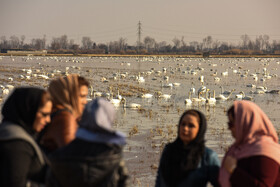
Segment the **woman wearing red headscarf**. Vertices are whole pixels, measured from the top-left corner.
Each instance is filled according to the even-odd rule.
[[[269,186],[273,187],[280,186],[280,146],[278,143],[278,137],[275,128],[265,113],[255,104],[249,101],[235,101],[233,106],[229,109],[227,114],[229,120],[228,124],[235,141],[226,154],[223,160],[219,176],[219,182],[222,187],[232,186],[232,187],[236,186],[240,187],[244,186],[249,187],[260,186]]]

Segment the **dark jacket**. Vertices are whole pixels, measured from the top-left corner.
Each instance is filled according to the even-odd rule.
[[[212,150],[206,147],[205,146],[205,151],[203,157],[198,166],[198,168],[192,171],[188,174],[188,177],[179,182],[178,187],[182,186],[199,187],[207,186],[208,181],[209,182],[214,186],[219,186],[217,178],[218,178],[218,174],[220,165],[220,161],[218,158],[217,153]],[[156,187],[168,187],[168,186],[164,180],[161,173],[161,164],[160,164],[157,175],[156,182]],[[170,158],[166,157],[166,146],[163,152],[160,163],[168,162]]]
[[[47,186],[75,187],[79,186],[80,187],[94,186],[103,187],[118,187],[127,186],[126,182],[128,177],[126,168],[122,159],[122,147],[117,145],[91,142],[77,138],[67,146],[56,151],[50,157],[52,172],[49,176],[47,180],[49,182]]]
[[[238,160],[236,169],[235,169],[230,178],[230,182],[232,187],[242,187],[257,186],[262,187],[266,186],[273,187],[279,187],[280,185],[280,167],[278,163],[274,160],[268,157],[264,156],[250,156],[252,157],[244,158]]]
[[[5,122],[4,124],[0,124],[0,186],[18,187],[22,187],[26,186],[27,182],[35,181],[37,183],[44,183],[46,168],[42,152],[41,152],[39,147],[28,133],[26,133],[24,129],[18,125],[14,125],[10,123]]]

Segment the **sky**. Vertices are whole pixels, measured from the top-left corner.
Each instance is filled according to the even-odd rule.
[[[135,45],[137,40],[138,24],[140,20],[141,26],[141,41],[147,36],[154,38],[157,42],[164,41],[172,44],[172,41],[175,37],[179,39],[183,37],[185,42],[197,41],[201,43],[204,37],[212,36],[213,40],[238,44],[241,41],[240,36],[246,34],[254,41],[257,36],[266,34],[270,36],[270,41],[276,40],[280,42],[280,0],[172,0],[67,0],[0,0],[0,37],[5,36],[8,38],[13,35],[20,36],[24,34],[26,38],[25,42],[29,42],[33,38],[42,38],[45,34],[47,38],[47,43],[49,43],[53,37],[59,37],[65,34],[71,39],[80,44],[83,36],[87,36],[97,43],[107,43],[110,41],[117,41],[121,37],[125,38],[128,44]]]

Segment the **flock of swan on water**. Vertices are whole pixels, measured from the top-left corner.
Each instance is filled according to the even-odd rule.
[[[245,92],[240,90],[236,95],[232,94],[238,89],[225,90],[221,84],[220,87],[221,91],[217,95],[215,89],[207,88],[205,85],[205,75],[203,73],[204,68],[199,67],[204,60],[200,58],[196,68],[189,66],[184,70],[184,64],[174,64],[174,66],[164,67],[160,70],[153,68],[145,72],[138,73],[138,75],[132,75],[133,79],[138,85],[145,84],[145,78],[149,76],[156,75],[150,79],[153,81],[159,80],[161,90],[157,90],[153,93],[143,93],[137,96],[146,99],[153,99],[151,98],[170,100],[173,94],[163,93],[163,88],[167,88],[180,87],[182,83],[177,82],[169,83],[170,76],[179,72],[183,74],[190,74],[191,76],[198,77],[197,79],[200,84],[198,89],[196,89],[193,80],[190,88],[186,90],[186,98],[183,102],[187,105],[191,105],[195,103],[210,105],[216,105],[217,102],[222,102],[231,99],[254,100],[252,94],[264,94],[269,93],[276,94],[280,93],[278,89],[270,90],[264,86],[258,86],[255,84],[248,84],[245,86],[253,89],[248,93],[252,95],[245,95]],[[80,70],[81,68],[77,66],[67,66],[64,71],[55,69],[48,73],[45,72],[43,68],[39,69],[21,69],[21,75],[15,75],[20,80],[24,80],[39,79],[48,80],[58,74],[67,75],[71,69],[75,69]],[[93,89],[93,86],[89,86],[89,100],[96,97],[107,97],[116,107],[121,105],[126,108],[141,108],[141,105],[136,103],[127,103],[125,98],[121,96],[118,88],[115,96],[110,86],[109,88],[109,92],[100,92]],[[278,74],[270,74],[267,67],[269,66],[269,60],[263,59],[257,59],[264,65],[261,71],[250,74],[248,68],[242,71],[239,69],[235,69],[231,66],[232,73],[240,77],[252,77],[252,79],[255,83],[260,82],[264,82],[273,78],[277,78]],[[33,58],[39,59],[45,61],[50,60],[54,60],[58,62],[65,62],[82,63],[86,62],[85,58],[53,57],[21,57],[23,61],[27,62],[30,60],[34,60]],[[3,98],[8,95],[15,86],[13,84],[15,77],[8,77],[0,86],[0,98]],[[101,82],[105,83],[111,81],[115,81],[119,79],[126,79],[130,73],[126,72],[122,73],[113,73],[111,77],[107,77],[105,76],[101,77]],[[229,76],[229,70],[227,69],[219,74],[217,70],[211,72],[210,76],[212,76],[215,83],[218,84],[223,77]],[[141,61],[153,61],[155,58],[142,57]],[[163,58],[157,58],[157,63],[162,63],[165,59]],[[127,67],[131,66],[131,63],[126,63],[122,62],[121,65],[127,65]],[[212,63],[210,67],[217,67],[218,63]],[[11,62],[15,62],[15,57],[7,57],[5,58],[11,58]],[[104,61],[109,57],[102,57],[100,62]],[[0,63],[4,58],[5,57],[0,57]],[[42,65],[43,61],[37,64]],[[275,62],[279,65],[279,61]]]

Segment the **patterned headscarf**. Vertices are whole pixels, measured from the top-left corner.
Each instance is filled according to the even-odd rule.
[[[72,112],[74,116],[80,116],[82,112],[83,111],[79,111],[78,103],[79,95],[79,90],[78,75],[74,74],[65,77],[61,77],[55,80],[51,81],[50,85],[48,89],[52,97],[54,107],[61,106],[65,107],[66,108]]]

